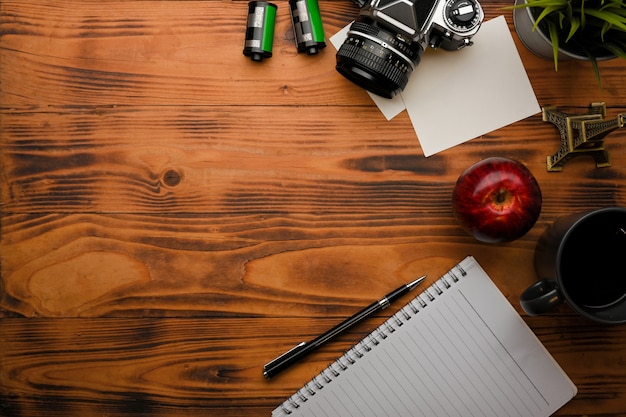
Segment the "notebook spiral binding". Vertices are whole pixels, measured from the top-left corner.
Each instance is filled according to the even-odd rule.
[[[366,355],[384,341],[407,321],[424,309],[445,291],[449,289],[463,277],[468,274],[458,263],[454,268],[441,277],[382,324],[329,365],[282,404],[281,409],[285,415],[289,415],[305,403],[320,390],[337,378],[350,366],[354,364],[361,358]]]

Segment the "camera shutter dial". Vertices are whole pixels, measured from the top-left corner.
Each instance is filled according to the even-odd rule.
[[[461,32],[468,31],[472,29],[481,22],[481,14],[478,8],[478,4],[473,0],[450,0],[446,5],[444,12],[444,17],[447,23],[455,30]]]

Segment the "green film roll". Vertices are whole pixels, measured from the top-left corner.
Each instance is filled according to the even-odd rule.
[[[272,57],[272,52],[277,5],[268,2],[258,1],[250,1],[248,7],[248,14],[245,43],[243,53],[244,55],[249,57],[254,61],[260,62],[265,58]]]
[[[289,0],[293,25],[297,47],[299,52],[306,52],[310,55],[317,54],[320,50],[326,46],[323,27],[318,2],[317,0]]]

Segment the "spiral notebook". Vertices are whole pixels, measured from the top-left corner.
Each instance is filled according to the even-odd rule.
[[[273,411],[272,417],[295,416],[319,417],[452,416],[536,417],[552,415],[578,392],[575,386],[473,257],[467,257],[335,361]]]

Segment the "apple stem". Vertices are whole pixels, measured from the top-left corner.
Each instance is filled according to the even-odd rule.
[[[506,199],[508,193],[506,190],[500,189],[496,195],[496,202],[499,203],[503,203],[507,200]]]

